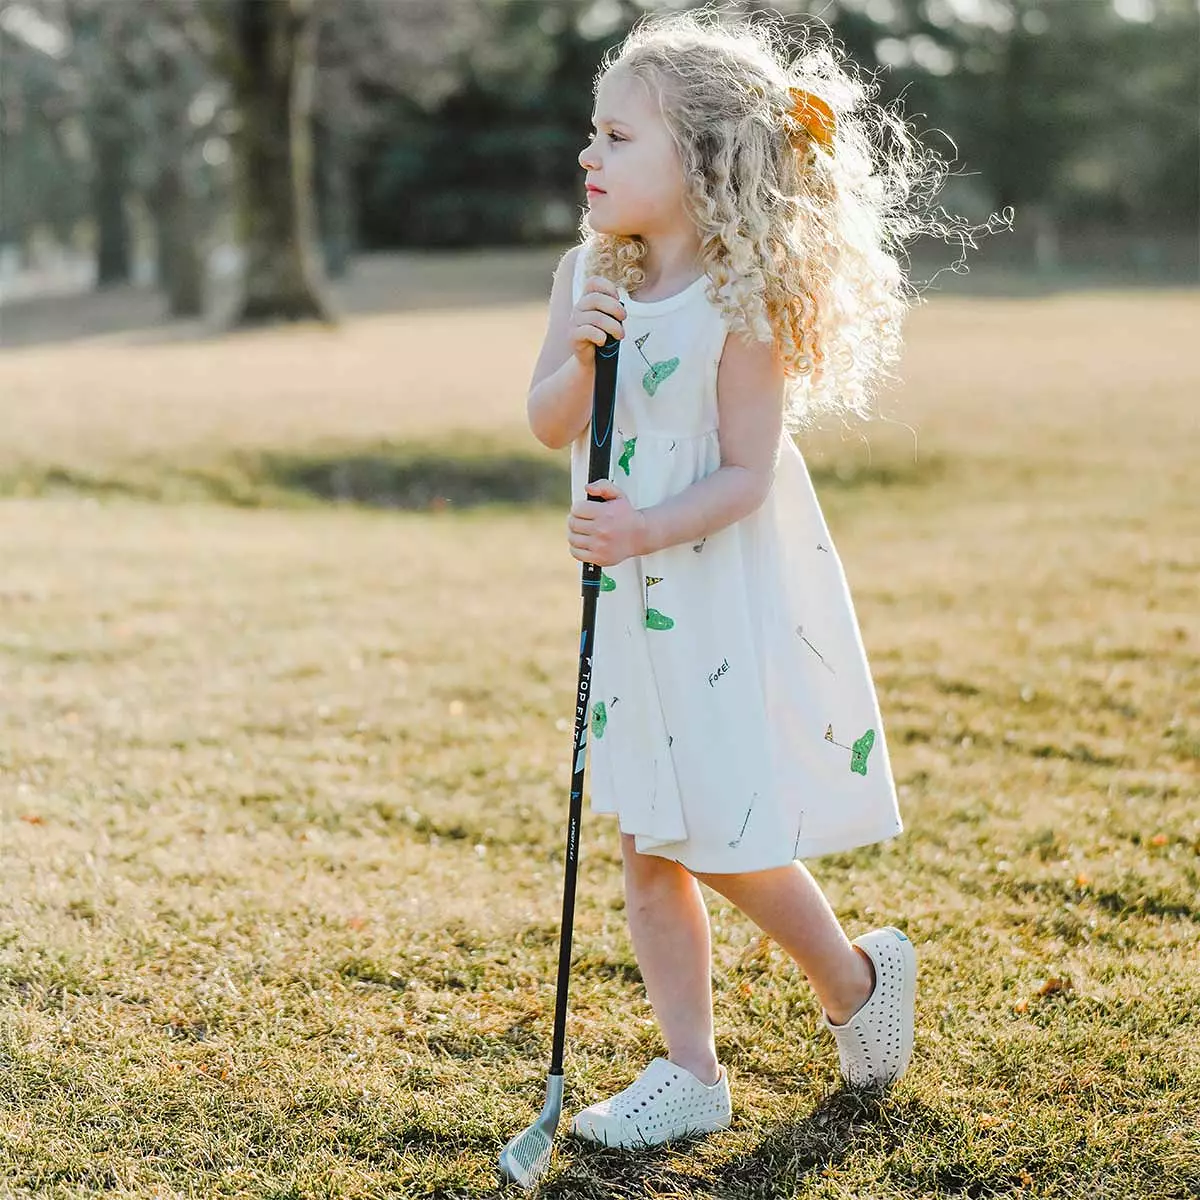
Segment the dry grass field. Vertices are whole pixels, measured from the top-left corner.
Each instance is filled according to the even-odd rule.
[[[564,547],[564,457],[539,448],[524,427],[524,393],[542,333],[544,300],[504,297],[501,277],[448,305],[353,313],[337,331],[293,328],[222,337],[191,328],[131,328],[17,344],[0,353],[0,1139],[0,1197],[481,1197],[495,1194],[497,1152],[541,1107],[549,1058],[579,612],[577,568]],[[1200,504],[1197,499],[1200,294],[1095,292],[1021,299],[934,296],[911,316],[903,385],[884,396],[892,420],[803,442],[850,578],[879,689],[907,830],[891,842],[809,862],[850,934],[893,922],[914,940],[921,970],[912,1069],[884,1098],[839,1087],[836,1052],[807,983],[782,952],[711,892],[718,1047],[735,1087],[733,1128],[702,1141],[631,1155],[560,1138],[544,1196],[789,1198],[1028,1197],[1178,1200],[1200,1194],[1200,619]],[[567,1049],[567,1115],[620,1086],[661,1048],[625,930],[616,826],[585,811]]]

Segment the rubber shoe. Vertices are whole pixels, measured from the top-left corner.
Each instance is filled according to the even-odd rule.
[[[846,1083],[854,1085],[887,1085],[899,1079],[908,1067],[914,1044],[914,1013],[917,968],[915,950],[907,936],[897,928],[890,926],[868,932],[853,939],[852,944],[861,948],[874,964],[876,979],[874,991],[865,1003],[844,1025],[834,1025],[822,1009],[823,1022],[836,1038],[842,1077]]]
[[[719,1080],[707,1087],[693,1073],[660,1056],[651,1062],[631,1085],[615,1095],[579,1112],[571,1122],[571,1132],[582,1138],[612,1147],[632,1148],[655,1145],[672,1139],[725,1129],[731,1122],[731,1097],[726,1069],[721,1065]]]

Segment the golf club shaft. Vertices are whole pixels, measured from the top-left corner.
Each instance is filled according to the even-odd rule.
[[[586,562],[582,568],[582,616],[573,763],[566,856],[553,1044],[550,1074],[562,1073],[578,859],[578,848],[586,758],[587,732],[597,600],[600,588],[601,567]],[[607,478],[610,469],[619,340],[609,334],[604,345],[596,350],[588,482]]]

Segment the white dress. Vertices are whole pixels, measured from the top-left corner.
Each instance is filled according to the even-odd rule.
[[[701,541],[678,545],[604,569],[598,598],[590,708],[591,811],[617,814],[620,831],[634,835],[637,850],[675,860],[694,871],[720,873],[762,870],[891,838],[903,831],[878,704],[848,586],[801,455],[785,432],[772,491],[757,511]],[[709,278],[703,275],[688,288],[661,301],[641,302],[619,293],[627,314],[619,359],[611,479],[635,507],[650,507],[719,469],[716,381],[727,330],[725,319],[706,294]],[[586,499],[590,425],[571,446],[573,498]],[[574,300],[582,293],[584,251],[575,262]]]

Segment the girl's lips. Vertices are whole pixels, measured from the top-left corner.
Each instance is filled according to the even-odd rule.
[[[603,194],[607,194],[601,189],[591,185],[587,185],[586,189],[588,196]]]

